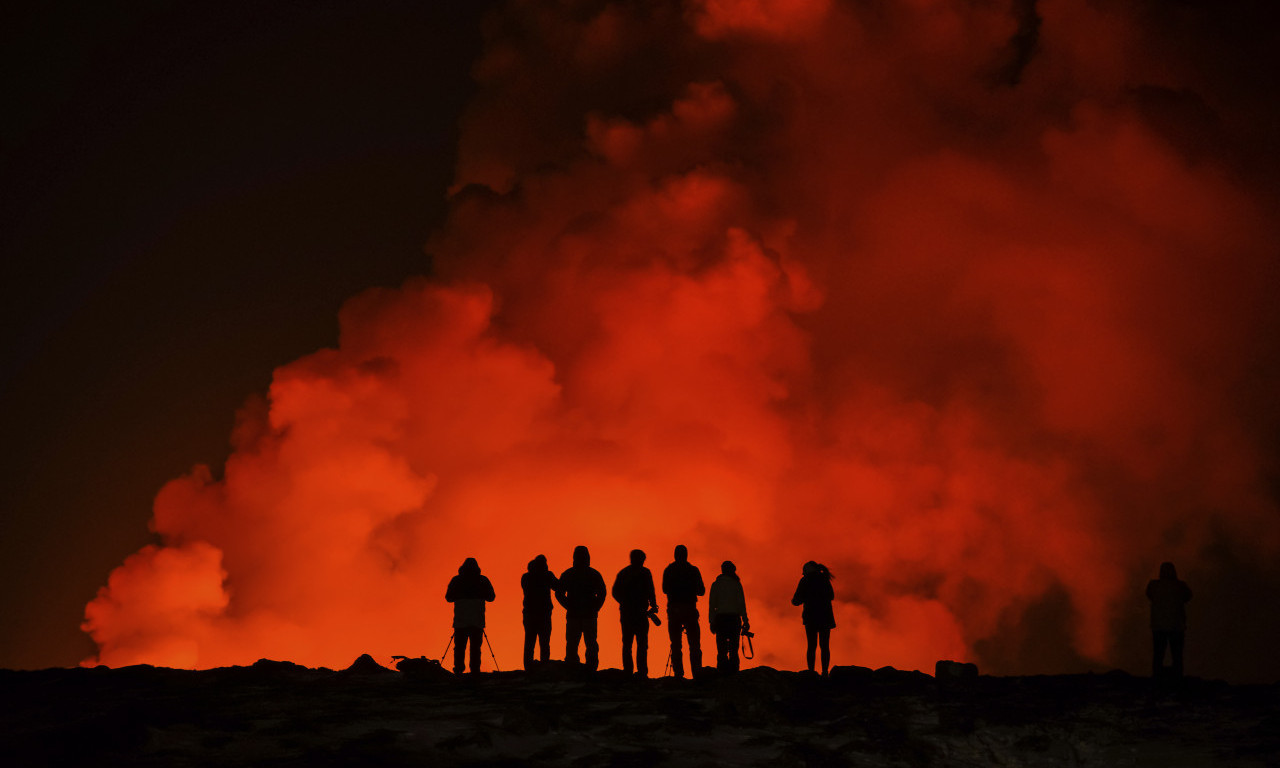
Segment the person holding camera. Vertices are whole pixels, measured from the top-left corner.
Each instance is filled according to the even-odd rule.
[[[651,571],[643,565],[647,556],[641,549],[633,549],[630,554],[630,565],[622,569],[617,575],[611,589],[611,595],[619,604],[622,638],[623,671],[629,674],[633,672],[632,647],[634,641],[635,651],[634,672],[640,677],[648,677],[647,657],[649,620],[658,625],[656,593]]]
[[[721,573],[712,584],[708,600],[710,627],[716,638],[717,652],[717,669],[722,672],[735,672],[739,670],[739,637],[750,630],[743,588],[734,563],[726,560],[722,565]]]

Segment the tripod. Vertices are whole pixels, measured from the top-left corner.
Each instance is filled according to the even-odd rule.
[[[487,646],[494,664],[495,671],[501,671],[487,634],[482,627],[482,636],[486,646]],[[441,657],[441,665],[445,663],[448,653],[454,642],[456,635],[456,631],[450,635],[448,643]]]

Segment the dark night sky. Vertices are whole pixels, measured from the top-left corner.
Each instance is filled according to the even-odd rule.
[[[249,393],[264,391],[274,367],[335,341],[337,309],[346,298],[371,285],[394,285],[431,267],[421,245],[440,218],[452,170],[457,118],[470,89],[469,66],[479,49],[480,16],[491,3],[454,0],[443,2],[140,3],[34,7],[5,23],[3,81],[6,119],[0,125],[4,320],[0,346],[0,390],[5,448],[0,478],[0,508],[5,519],[0,577],[0,668],[75,665],[92,647],[78,629],[84,607],[115,565],[146,542],[151,501],[159,486],[199,462],[222,463],[234,412]]]

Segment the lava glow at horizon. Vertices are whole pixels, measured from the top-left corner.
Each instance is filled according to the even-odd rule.
[[[859,3],[812,0],[691,0],[687,3],[513,3],[491,21],[476,101],[464,118],[451,216],[430,244],[432,276],[358,294],[342,309],[339,343],[277,369],[269,394],[244,406],[222,476],[199,466],[158,493],[152,526],[163,542],[127,558],[85,612],[100,663],[210,667],[275,658],[341,667],[362,653],[438,656],[452,631],[443,589],[465,556],[475,556],[498,590],[487,630],[503,667],[519,666],[520,572],[540,552],[560,571],[581,543],[609,582],[638,546],[657,575],[683,542],[709,584],[726,558],[738,563],[763,664],[800,668],[804,636],[789,600],[805,560],[824,561],[836,575],[835,663],[929,669],[937,658],[973,659],[992,671],[1018,672],[1061,656],[1114,664],[1121,609],[1162,559],[1192,572],[1211,541],[1230,541],[1248,560],[1273,562],[1280,549],[1267,477],[1277,469],[1263,442],[1275,421],[1275,371],[1260,363],[1278,324],[1269,293],[1277,229],[1215,139],[1237,119],[1214,80],[1131,10],[1079,0]],[[611,600],[600,616],[603,665],[617,666],[617,612]],[[651,633],[651,668],[662,668],[666,626]],[[555,613],[556,658],[562,655],[563,613]]]

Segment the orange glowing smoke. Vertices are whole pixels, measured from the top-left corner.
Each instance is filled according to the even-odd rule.
[[[438,655],[451,633],[444,586],[466,556],[475,556],[497,589],[488,632],[504,667],[520,660],[520,572],[540,552],[560,571],[581,543],[610,583],[632,547],[645,548],[656,575],[684,542],[709,584],[726,558],[739,565],[763,664],[801,667],[804,635],[789,600],[805,560],[825,561],[838,576],[834,662],[930,669],[937,658],[973,658],[994,671],[1027,671],[1066,654],[1090,663],[1113,663],[1117,616],[1136,583],[1167,558],[1190,572],[1213,536],[1262,561],[1280,552],[1255,406],[1256,358],[1277,326],[1267,286],[1276,227],[1209,138],[1186,148],[1215,83],[1125,11],[1081,0],[854,4],[820,0],[691,0],[687,3],[594,3],[595,12],[561,13],[560,3],[511,3],[476,70],[482,91],[464,121],[452,215],[432,244],[434,275],[354,297],[342,311],[340,343],[278,369],[268,396],[244,407],[222,476],[200,465],[159,492],[152,526],[164,543],[130,556],[87,609],[85,627],[100,648],[92,663],[207,667],[274,658],[343,667],[362,652]],[[602,613],[603,663],[618,665],[616,607]],[[665,628],[652,634],[652,667],[662,668]]]

